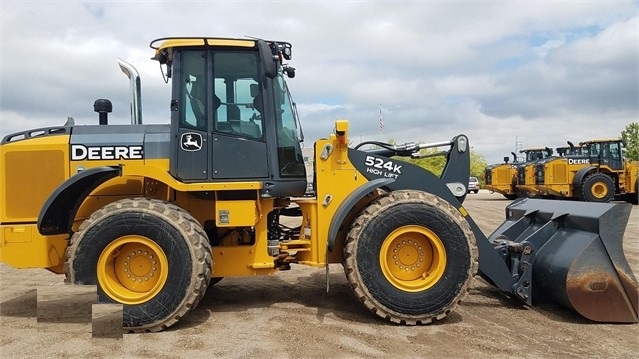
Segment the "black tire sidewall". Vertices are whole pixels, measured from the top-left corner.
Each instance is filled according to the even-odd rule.
[[[191,281],[194,268],[192,254],[184,236],[178,229],[161,217],[145,212],[128,209],[128,210],[112,214],[99,220],[86,230],[77,246],[73,263],[74,279],[74,284],[97,285],[98,298],[99,302],[119,303],[104,293],[97,280],[97,264],[100,255],[109,244],[122,236],[131,235],[143,236],[152,240],[159,245],[166,255],[168,263],[168,276],[162,290],[145,303],[134,305],[123,305],[123,319],[124,327],[142,327],[170,317],[181,305],[186,296]]]
[[[467,241],[458,239],[465,238],[464,233],[457,223],[451,220],[447,214],[435,206],[426,205],[422,203],[402,203],[386,209],[375,216],[362,228],[361,235],[357,244],[356,257],[357,269],[367,290],[375,299],[381,305],[392,311],[415,316],[440,313],[441,309],[449,307],[457,298],[468,279],[471,266],[471,253]],[[406,292],[399,289],[389,282],[384,275],[380,266],[381,247],[385,239],[393,230],[406,225],[420,225],[433,231],[441,240],[445,249],[447,258],[445,271],[442,277],[431,287],[421,292]]]

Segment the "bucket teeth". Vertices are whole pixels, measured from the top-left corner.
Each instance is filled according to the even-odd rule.
[[[639,286],[623,253],[623,236],[632,206],[627,204],[590,203],[528,199],[521,199],[506,207],[506,221],[489,237],[489,241],[505,261],[511,272],[513,280],[512,293],[528,304],[550,301],[573,309],[588,319],[601,322],[637,322],[639,307]]]

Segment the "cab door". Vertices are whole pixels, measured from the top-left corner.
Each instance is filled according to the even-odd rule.
[[[186,182],[201,181],[206,181],[209,176],[208,166],[210,137],[209,133],[211,97],[207,95],[210,85],[207,80],[206,51],[184,51],[176,53],[176,60],[183,65],[177,69],[174,77],[173,86],[174,99],[171,106],[172,116],[176,116],[178,120],[172,120],[175,134],[171,140],[174,155],[171,162],[171,173],[178,178]]]
[[[214,98],[219,101],[219,106],[214,108],[214,126],[212,134],[211,176],[212,180],[230,180],[265,179],[269,177],[267,142],[264,130],[264,119],[260,111],[263,107],[261,103],[259,70],[256,51],[216,50],[212,55],[213,63],[213,78]]]

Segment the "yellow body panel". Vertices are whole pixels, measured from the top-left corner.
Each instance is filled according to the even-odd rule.
[[[485,188],[492,191],[506,195],[516,195],[513,186],[513,182],[516,178],[517,171],[515,166],[511,164],[503,164],[492,168],[491,180],[491,184],[486,184]]]
[[[266,198],[261,200],[260,206],[263,212],[255,226],[255,242],[253,245],[217,246],[213,246],[211,250],[213,262],[211,277],[218,277],[265,275],[272,274],[275,270],[275,262],[272,256],[268,254],[267,250],[268,246],[267,218],[266,214],[273,210],[274,199],[270,198]]]
[[[329,139],[316,141],[315,170],[318,191],[316,199],[312,200],[306,199],[298,201],[303,213],[302,222],[302,227],[310,229],[310,235],[305,235],[305,239],[310,239],[310,252],[299,252],[297,256],[301,263],[313,266],[323,266],[327,263],[341,263],[342,257],[342,248],[344,233],[338,238],[332,251],[327,254],[327,242],[331,220],[335,215],[339,206],[354,190],[369,181],[355,169],[348,159],[348,139],[346,134],[342,136],[331,135]],[[321,155],[321,149],[328,145],[333,146],[333,152],[324,160]]]
[[[538,194],[539,190],[535,184],[535,171],[536,165],[534,162],[533,164],[529,164],[525,166],[525,184],[518,184],[517,187],[521,190],[533,196]]]
[[[572,185],[576,172],[580,169],[584,167],[584,165],[573,165],[568,163],[568,159],[564,158],[557,158],[545,165],[545,177],[543,185],[537,185],[536,187],[541,194],[546,195],[553,195],[561,197],[572,197],[577,195],[572,193]]]
[[[45,236],[40,235],[35,224],[24,224],[3,225],[0,238],[0,261],[16,268],[46,268],[56,273],[63,273],[64,255],[67,244],[67,235]]]
[[[622,187],[622,192],[625,193],[633,194],[637,195],[637,184],[639,180],[639,162],[635,161],[628,161],[624,174],[622,183],[620,183],[620,187]]]
[[[257,201],[251,200],[239,200],[227,201],[219,200],[215,202],[216,224],[219,227],[228,227],[253,226],[258,222],[257,207]]]
[[[67,235],[49,236],[40,235],[35,225],[41,208],[49,196],[68,175],[68,134],[37,137],[24,141],[17,141],[4,144],[0,148],[0,157],[2,164],[0,168],[0,216],[0,261],[17,268],[47,268],[57,273],[61,273],[63,269],[63,261]]]
[[[3,164],[0,168],[0,195],[3,199],[0,203],[0,222],[4,223],[9,222],[35,222],[42,206],[48,197],[68,175],[68,164],[65,160],[68,156],[69,135],[59,135],[55,136],[45,136],[24,141],[18,141],[0,146],[0,158]]]

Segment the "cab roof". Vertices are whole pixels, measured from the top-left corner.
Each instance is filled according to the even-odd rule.
[[[156,51],[160,51],[164,49],[170,49],[178,47],[219,46],[246,47],[255,47],[258,39],[246,39],[224,38],[198,37],[167,37],[161,38],[152,41],[149,46]]]
[[[287,60],[291,60],[291,52],[292,46],[289,42],[265,40],[256,38],[247,38],[243,39],[231,38],[201,37],[164,37],[152,41],[149,45],[155,51],[155,55],[152,59],[157,60],[162,64],[170,62],[172,58],[172,53],[174,49],[184,47],[225,47],[248,48],[257,48],[259,42],[263,41],[270,45],[275,54],[279,54],[281,63],[282,57]]]
[[[610,138],[596,139],[580,142],[580,145],[583,145],[591,143],[606,143],[617,142],[621,142],[623,141],[622,138],[617,137],[615,138]]]
[[[520,153],[526,153],[534,151],[547,151],[548,149],[548,147],[540,147],[538,148],[529,148],[521,150]]]

